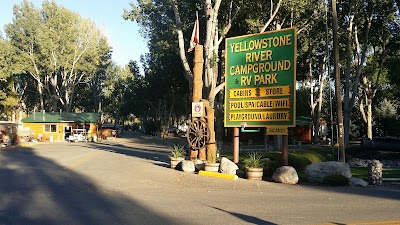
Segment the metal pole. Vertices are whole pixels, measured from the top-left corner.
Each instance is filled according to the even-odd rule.
[[[287,166],[288,164],[288,135],[282,135],[282,164],[283,166]]]
[[[239,161],[239,129],[238,127],[234,127],[233,130],[233,162],[237,164]]]

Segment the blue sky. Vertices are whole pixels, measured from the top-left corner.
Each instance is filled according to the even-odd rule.
[[[128,10],[132,7],[128,4],[134,0],[56,0],[57,4],[61,5],[70,10],[79,13],[82,17],[89,18],[95,21],[99,29],[101,29],[108,39],[108,43],[113,47],[113,60],[119,65],[123,66],[131,60],[135,60],[140,64],[140,55],[148,52],[147,43],[139,34],[139,28],[135,22],[123,20],[122,16],[124,8]],[[4,25],[12,22],[13,16],[13,5],[20,4],[23,0],[1,0],[0,7],[0,29],[4,38]],[[30,0],[36,7],[41,8],[43,0]]]

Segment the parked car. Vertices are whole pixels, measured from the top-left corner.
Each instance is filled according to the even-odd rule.
[[[72,133],[69,137],[69,141],[72,142],[81,142],[89,140],[87,138],[87,130],[85,129],[72,129]]]

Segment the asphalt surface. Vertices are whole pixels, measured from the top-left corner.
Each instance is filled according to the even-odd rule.
[[[241,179],[235,181],[203,176],[169,169],[168,146],[173,140],[147,136],[140,133],[124,133],[124,137],[97,143],[34,143],[30,145],[13,147],[0,150],[0,225],[19,224],[86,224],[195,224],[334,224],[400,224],[400,190],[399,186],[339,187],[316,186],[309,184],[287,185],[264,181],[252,181]]]

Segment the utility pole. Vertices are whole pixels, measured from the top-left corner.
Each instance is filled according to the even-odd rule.
[[[339,161],[344,162],[345,162],[345,152],[344,140],[343,117],[342,111],[341,88],[340,70],[339,65],[339,57],[338,36],[337,32],[338,28],[338,23],[336,5],[336,0],[332,0],[332,22],[333,36],[334,58],[335,83],[335,87],[337,106],[337,115],[338,133],[339,155]]]

